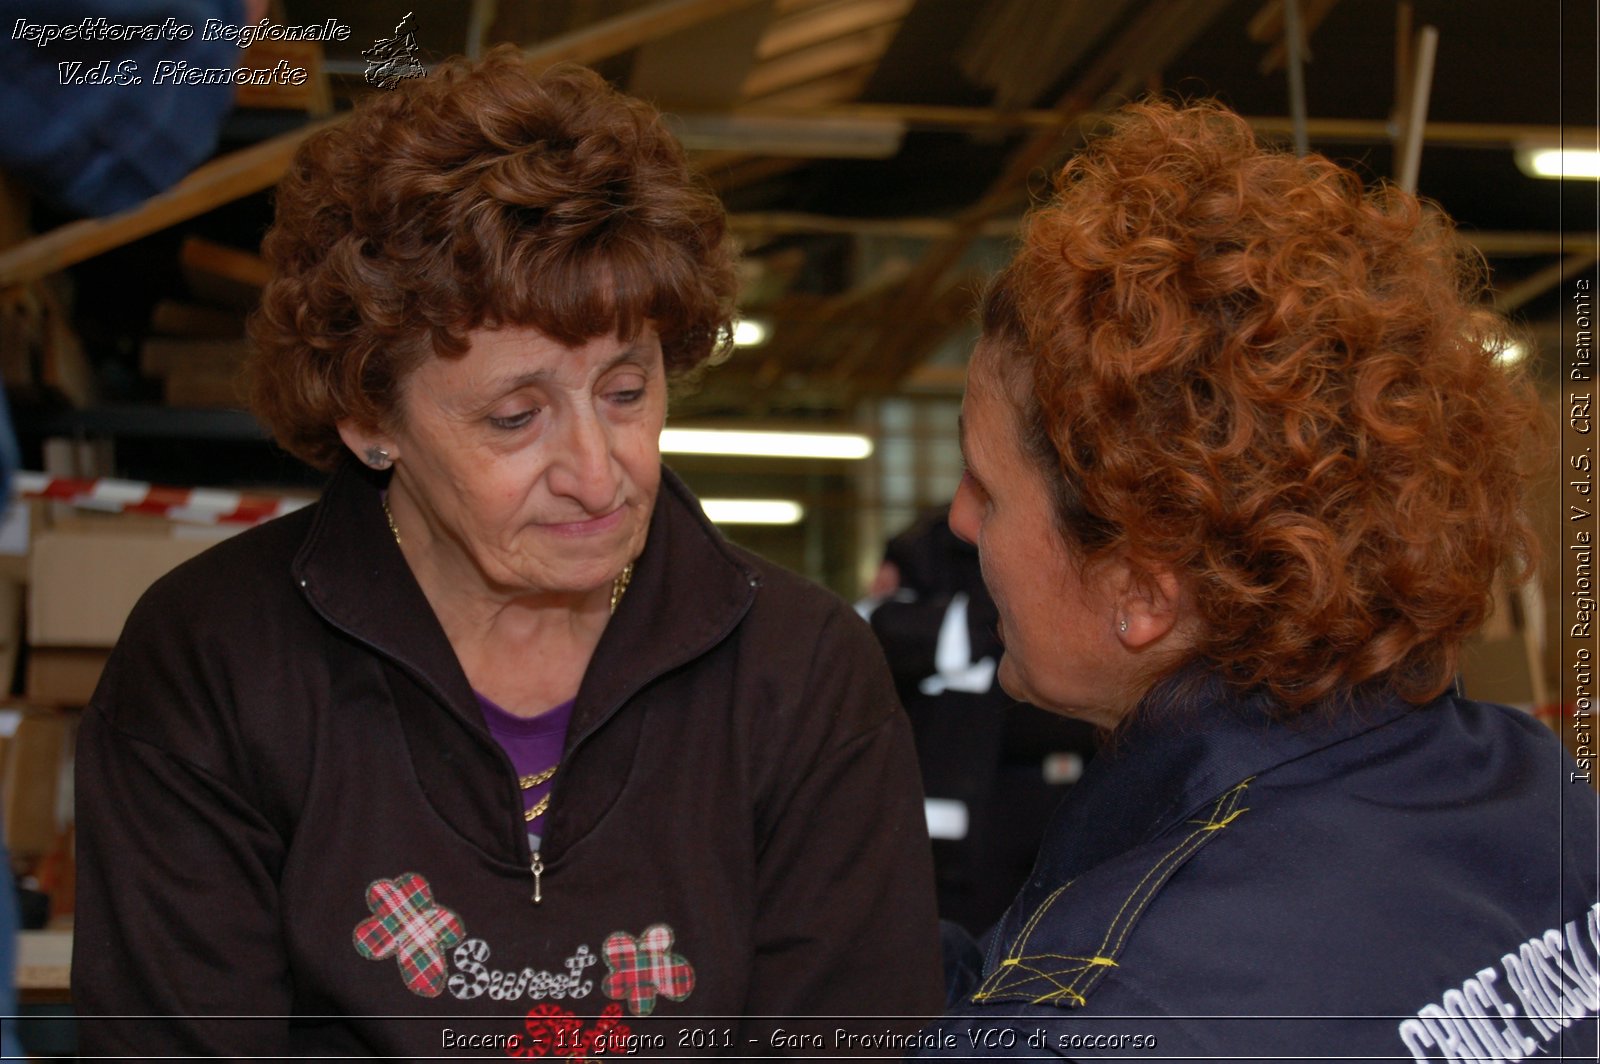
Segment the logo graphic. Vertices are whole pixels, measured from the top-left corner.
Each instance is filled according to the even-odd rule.
[[[393,37],[380,39],[361,53],[368,65],[363,77],[370,84],[392,90],[401,80],[425,76],[426,71],[415,55],[418,45],[410,23],[413,13],[409,11],[395,27]]]

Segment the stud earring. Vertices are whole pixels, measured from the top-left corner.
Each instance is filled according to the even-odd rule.
[[[1128,632],[1128,623],[1125,618],[1120,621],[1119,630],[1122,634]]]
[[[371,467],[378,470],[388,469],[392,464],[392,459],[386,450],[376,447],[370,447],[365,450],[365,461]]]

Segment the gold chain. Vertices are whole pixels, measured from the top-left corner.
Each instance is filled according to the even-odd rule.
[[[553,778],[559,768],[559,764],[536,774],[521,776],[519,780],[520,789],[529,790]]]
[[[553,778],[559,767],[559,763],[538,773],[519,777],[519,785],[522,790],[529,790]],[[551,794],[547,793],[532,807],[524,811],[524,820],[530,823],[546,812],[550,804]]]
[[[610,599],[610,612],[614,615],[631,582],[634,568],[633,562],[629,561],[613,582]]]
[[[402,543],[401,537],[387,502],[386,496],[382,500],[382,504],[389,528],[394,537],[396,544],[399,545]]]

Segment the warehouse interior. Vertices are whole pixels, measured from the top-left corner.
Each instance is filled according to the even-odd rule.
[[[869,446],[849,458],[669,453],[665,460],[705,499],[782,503],[775,514],[729,518],[726,535],[855,601],[866,592],[888,541],[929,508],[948,503],[961,473],[956,427],[978,288],[1008,257],[1022,216],[1048,189],[1049,175],[1118,103],[1147,93],[1216,98],[1248,118],[1263,138],[1329,155],[1372,181],[1408,182],[1450,216],[1486,262],[1485,302],[1516,320],[1524,341],[1515,354],[1550,403],[1550,474],[1533,501],[1549,558],[1562,558],[1558,428],[1583,390],[1566,378],[1575,335],[1588,325],[1571,293],[1600,261],[1595,180],[1536,177],[1528,160],[1539,148],[1597,146],[1594,6],[1558,0],[1472,4],[1443,0],[813,0],[272,0],[269,18],[290,25],[333,20],[350,32],[330,42],[260,41],[240,51],[240,63],[263,68],[285,60],[311,72],[302,86],[240,86],[211,157],[167,191],[105,217],[79,217],[14,176],[4,178],[0,220],[0,367],[21,451],[20,497],[0,534],[0,673],[13,677],[3,751],[5,827],[15,869],[43,901],[32,926],[71,927],[70,751],[74,711],[86,701],[133,598],[161,572],[247,521],[218,521],[223,512],[266,517],[314,498],[322,477],[272,445],[240,399],[246,321],[267,275],[258,244],[271,219],[272,189],[300,142],[378,86],[368,51],[379,42],[409,40],[421,65],[510,41],[545,63],[578,62],[661,108],[727,209],[741,250],[740,334],[730,357],[672,400],[668,428],[859,435]],[[1571,606],[1558,564],[1546,564],[1530,588],[1506,592],[1465,669],[1472,694],[1556,716],[1570,694],[1561,662]],[[60,946],[34,944],[23,1002],[66,1011]]]

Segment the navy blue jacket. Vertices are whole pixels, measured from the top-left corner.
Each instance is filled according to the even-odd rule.
[[[1339,716],[1292,724],[1270,722],[1259,701],[1231,699],[1212,683],[1145,716],[1094,762],[1057,812],[1032,876],[991,936],[975,980],[922,1038],[928,1056],[1158,1056],[1164,1059],[1290,1058],[1507,1059],[1596,1056],[1600,982],[1600,896],[1596,868],[1596,796],[1550,731],[1520,711],[1447,696],[1419,709],[1388,697],[1365,698]]]

